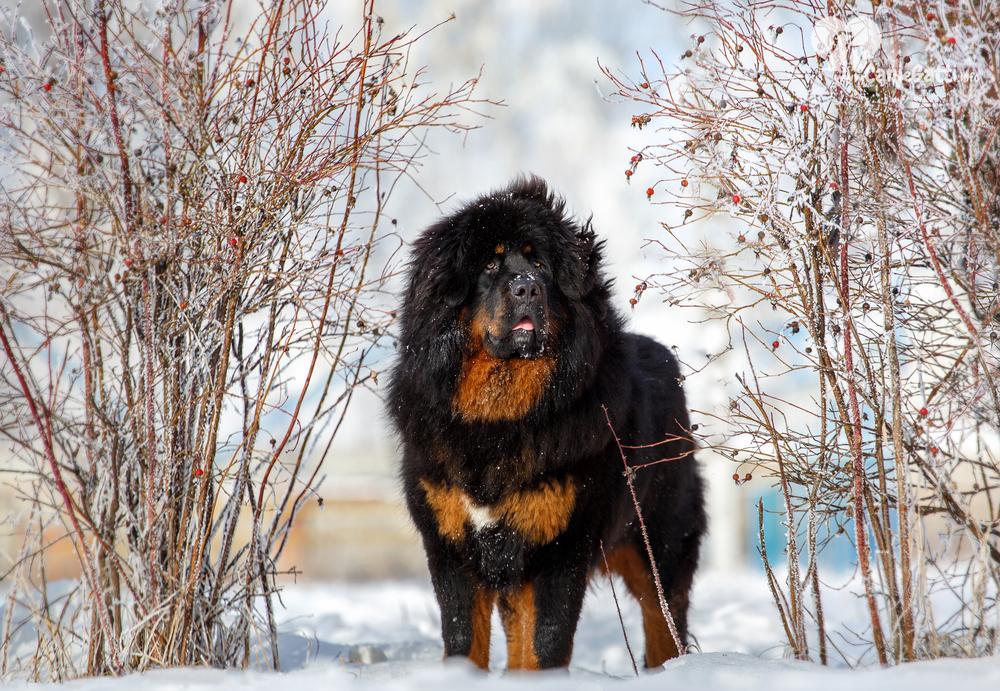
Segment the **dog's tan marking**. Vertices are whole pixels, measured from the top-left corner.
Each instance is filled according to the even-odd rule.
[[[495,254],[500,255],[504,254],[505,252],[505,246],[502,244],[497,244],[495,247]]]
[[[501,619],[506,636],[508,653],[508,670],[538,670],[540,666],[535,647],[535,633],[537,616],[533,584],[528,583],[502,596],[500,606]]]
[[[660,608],[658,596],[647,558],[631,545],[623,545],[612,551],[608,556],[608,565],[611,571],[621,575],[629,591],[641,606],[645,641],[645,666],[651,668],[661,666],[664,662],[678,656],[678,649],[670,633]],[[672,614],[676,617],[687,605],[687,588],[680,588],[683,594],[680,598],[671,598],[668,603]]]
[[[491,623],[492,614],[496,599],[496,593],[480,586],[474,590],[471,616],[472,638],[469,657],[474,664],[481,669],[488,670],[489,666]]]
[[[463,360],[459,382],[452,401],[453,410],[467,420],[490,422],[505,421],[521,419],[535,407],[549,383],[556,362],[550,357],[544,357],[527,359],[516,358],[505,360],[494,358],[483,348],[483,338],[490,325],[487,316],[480,309],[470,321],[470,341]]]
[[[502,519],[532,544],[541,545],[550,543],[567,528],[575,506],[576,492],[576,485],[570,478],[563,481],[549,481],[533,489],[514,493],[506,497],[498,504],[497,511]]]
[[[465,525],[467,517],[467,513],[464,502],[465,494],[459,489],[434,485],[425,480],[420,480],[420,484],[425,493],[427,502],[434,514],[439,533],[443,538],[459,543],[463,541],[465,536]]]
[[[475,530],[481,530],[500,522],[514,530],[527,542],[534,545],[548,544],[566,530],[575,507],[576,485],[570,477],[562,481],[550,480],[534,488],[505,495],[496,505],[479,505],[461,489],[432,484],[426,480],[420,481],[429,505],[433,511],[440,536],[460,544],[465,538],[467,524]]]

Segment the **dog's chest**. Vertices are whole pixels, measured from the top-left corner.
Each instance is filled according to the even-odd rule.
[[[465,356],[458,384],[452,402],[453,411],[467,421],[490,422],[520,420],[536,406],[548,385],[555,366],[554,360],[548,357],[528,359],[499,360],[479,351]]]
[[[419,482],[434,516],[439,534],[445,539],[457,544],[477,539],[485,532],[498,528],[511,530],[526,543],[533,546],[548,544],[565,531],[576,506],[577,486],[571,477],[544,481],[527,489],[508,493],[492,504],[481,504],[458,486],[432,483],[426,480]]]
[[[495,525],[501,520],[502,513],[496,505],[484,505],[478,504],[470,497],[466,494],[462,494],[462,499],[471,529],[477,532]]]

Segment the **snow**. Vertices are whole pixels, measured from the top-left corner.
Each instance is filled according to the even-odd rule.
[[[904,688],[908,691],[939,691],[946,684],[962,683],[963,691],[994,690],[1000,682],[1000,666],[994,658],[967,660],[948,659],[916,663],[890,669],[870,669],[859,671],[823,670],[813,665],[783,661],[768,661],[740,653],[705,653],[689,655],[667,664],[663,670],[626,682],[583,672],[497,675],[486,676],[461,664],[439,663],[416,666],[382,663],[383,669],[371,674],[327,664],[288,673],[280,680],[267,673],[188,669],[151,672],[139,677],[88,679],[62,684],[61,691],[123,691],[141,684],[144,691],[259,689],[273,690],[276,684],[299,691],[339,688],[413,690],[457,688],[484,691],[499,689],[579,690],[623,688],[641,690],[666,689],[755,689],[767,687],[768,691],[809,689],[813,691],[841,691],[849,685],[851,691],[890,691]],[[49,685],[13,684],[5,688],[11,691],[40,691]]]
[[[124,691],[142,686],[144,691],[274,689],[276,685],[295,691],[316,691],[337,688],[417,690],[451,688],[480,690],[499,689],[598,689],[626,687],[633,689],[790,689],[871,691],[938,691],[946,685],[961,683],[963,691],[1000,688],[1000,660],[992,658],[973,660],[946,659],[916,663],[889,669],[829,667],[783,659],[782,635],[763,579],[759,573],[735,571],[707,571],[698,577],[692,600],[691,623],[700,651],[672,661],[661,670],[633,675],[608,582],[599,578],[588,594],[578,631],[570,672],[504,674],[505,653],[498,619],[494,618],[491,673],[484,674],[462,661],[442,661],[437,607],[429,584],[413,582],[298,584],[284,589],[280,614],[282,673],[266,671],[267,658],[261,657],[255,670],[175,669],[117,678],[82,679],[58,685],[16,682],[3,686],[6,691]],[[864,628],[864,607],[844,589],[824,592],[827,614],[835,626],[834,642],[850,656],[863,656],[864,650],[853,645],[849,631]],[[638,605],[622,595],[622,612],[631,644],[641,668],[642,629]],[[620,596],[625,591],[619,581],[616,587]]]

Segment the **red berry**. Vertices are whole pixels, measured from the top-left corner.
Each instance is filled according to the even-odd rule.
[[[650,187],[646,189],[646,193],[647,197],[651,197],[653,196],[655,191],[654,188]]]
[[[164,215],[159,218],[159,222],[162,226],[163,225],[167,224],[168,220],[167,216],[165,215]]]
[[[649,87],[649,83],[647,82],[643,82],[640,84],[640,88],[644,89],[648,89]]]
[[[929,411],[927,407],[922,407],[919,411],[919,415],[922,417],[926,417],[929,413]]]
[[[286,56],[286,57],[283,58],[283,64],[286,65],[290,64],[290,58]]]
[[[839,189],[839,185],[836,181],[832,181],[830,184],[830,188],[835,191]]]
[[[933,12],[927,12],[926,17],[927,21],[932,21],[936,18]]]
[[[255,83],[253,79],[249,79],[245,81],[245,86],[249,88],[249,87],[253,87]]]
[[[238,177],[239,183],[244,184],[248,182],[248,179],[246,175],[242,174]]]
[[[126,258],[124,261],[125,267],[130,268],[131,267],[133,262],[130,258]]]
[[[953,36],[947,38],[947,43],[951,45],[955,45],[957,43],[957,39]]]
[[[732,202],[739,205],[742,199],[740,195],[738,194],[733,194],[732,197]]]
[[[807,104],[803,104],[801,105],[800,106],[800,111],[804,113],[809,111],[809,107]]]
[[[937,455],[939,451],[938,447],[934,446],[930,446],[930,453],[933,455]]]
[[[204,470],[201,468],[197,468],[194,470],[194,474],[196,477],[200,477],[204,475]]]
[[[52,82],[46,82],[42,87],[44,91],[49,92],[51,91],[52,87]]]
[[[633,171],[629,169],[626,169],[625,174],[626,177],[628,178],[632,176],[633,175]]]
[[[748,482],[753,479],[752,478],[752,474],[748,472],[744,476],[743,480],[744,482]]]
[[[230,245],[230,246],[235,247],[234,248],[238,246],[239,242],[238,238],[234,235],[233,235],[229,237],[228,241]]]
[[[632,164],[637,163],[640,159],[640,158],[638,154],[631,156],[630,161]]]
[[[740,477],[738,473],[734,473],[732,477],[733,480],[738,484],[740,481]]]
[[[635,298],[631,298],[629,301],[629,304],[634,307],[637,303],[639,301]]]
[[[637,284],[635,287],[635,292],[641,292],[645,289],[644,288],[643,284]]]
[[[777,349],[780,345],[780,341],[776,340],[771,343],[773,349]]]
[[[690,182],[686,179],[682,179],[680,184],[681,184],[682,187],[688,187],[689,183]]]

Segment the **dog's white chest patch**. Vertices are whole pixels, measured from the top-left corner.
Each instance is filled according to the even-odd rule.
[[[462,499],[464,505],[471,525],[477,531],[482,530],[496,524],[499,519],[494,513],[491,507],[477,504],[473,501],[468,496],[463,494]]]

